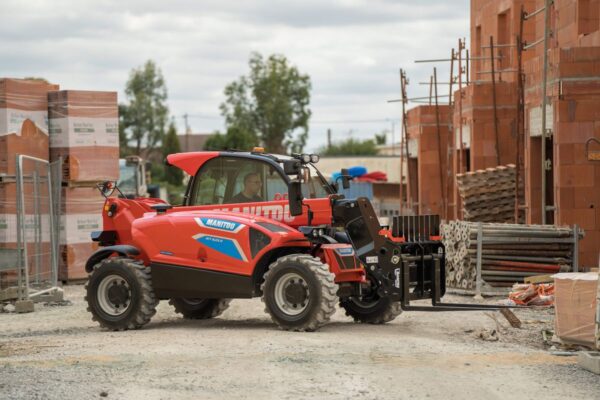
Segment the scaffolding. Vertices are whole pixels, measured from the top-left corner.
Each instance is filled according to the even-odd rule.
[[[546,148],[548,138],[552,136],[552,129],[547,129],[547,114],[548,98],[547,93],[548,71],[548,43],[551,35],[550,24],[550,7],[554,4],[554,0],[545,0],[544,6],[531,13],[526,13],[522,6],[520,16],[520,31],[517,40],[519,81],[520,89],[520,95],[524,92],[522,72],[522,52],[535,48],[538,44],[543,44],[543,68],[541,86],[541,150],[541,220],[542,224],[547,224],[548,220],[547,215],[548,211],[554,211],[554,206],[549,204],[546,191],[548,174],[552,174],[552,154],[550,159],[547,159]],[[537,16],[540,12],[544,14],[544,32],[543,37],[539,38],[528,44],[523,40],[523,23]],[[518,105],[521,114],[523,119],[523,130],[521,133],[524,138],[524,110],[525,108],[524,99],[520,99]],[[518,187],[514,190],[519,191]]]

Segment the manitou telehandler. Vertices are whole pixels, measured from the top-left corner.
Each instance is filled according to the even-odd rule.
[[[106,198],[103,210],[103,231],[93,233],[92,238],[103,246],[87,260],[86,269],[89,273],[86,298],[93,317],[101,326],[113,330],[136,329],[149,322],[159,300],[166,299],[186,318],[202,319],[215,317],[227,309],[230,299],[261,297],[273,321],[285,330],[314,331],[327,322],[339,304],[355,321],[375,324],[391,321],[404,310],[477,310],[498,308],[493,306],[440,303],[445,291],[444,248],[439,237],[439,221],[435,216],[396,217],[391,230],[382,228],[368,198],[348,199],[338,193],[338,184],[348,188],[349,176],[342,172],[341,182],[329,183],[314,166],[319,156],[305,154],[286,156],[266,154],[260,148],[252,152],[198,152],[174,154],[167,157],[167,165],[182,169],[190,175],[183,205],[174,207],[152,198],[127,199],[113,182],[105,182],[98,187]],[[430,298],[433,306],[411,306],[410,301]]]

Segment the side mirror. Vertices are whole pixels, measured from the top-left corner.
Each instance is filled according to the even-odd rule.
[[[289,160],[285,160],[283,164],[284,169],[284,173],[287,175],[297,175],[300,173],[300,169],[301,165],[299,160],[293,159]]]
[[[97,184],[97,187],[103,196],[106,198],[110,197],[114,191],[116,187],[116,182],[112,181],[107,181]]]
[[[288,193],[289,211],[291,216],[296,216],[301,215],[303,211],[302,208],[302,198],[303,200],[301,181],[292,181],[288,187]]]
[[[352,178],[349,173],[349,170],[347,169],[341,169],[341,175],[342,185],[343,189],[348,189],[350,186],[350,181]]]

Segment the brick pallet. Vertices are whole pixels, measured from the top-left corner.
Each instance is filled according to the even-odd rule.
[[[61,197],[61,225],[59,279],[63,281],[78,281],[86,278],[85,263],[89,257],[97,248],[97,244],[91,241],[90,232],[103,228],[101,215],[103,200],[95,186],[98,181],[119,179],[118,109],[116,92],[105,92],[64,90],[49,93],[50,158],[55,161],[61,156],[63,161],[63,185]]]

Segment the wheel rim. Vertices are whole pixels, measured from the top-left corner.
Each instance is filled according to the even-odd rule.
[[[275,285],[274,294],[274,299],[277,306],[282,312],[288,315],[295,316],[300,314],[308,308],[310,301],[310,293],[308,285],[301,275],[294,273],[287,273],[280,278]]]
[[[371,286],[370,291],[367,295],[360,297],[350,297],[350,301],[356,305],[362,308],[371,308],[376,306],[381,298],[377,294],[376,287],[373,281],[370,277],[366,277]]]
[[[111,316],[119,316],[125,313],[128,309],[131,303],[131,290],[127,281],[122,277],[118,275],[107,275],[100,283],[98,287],[97,296],[98,303],[102,311]]]

